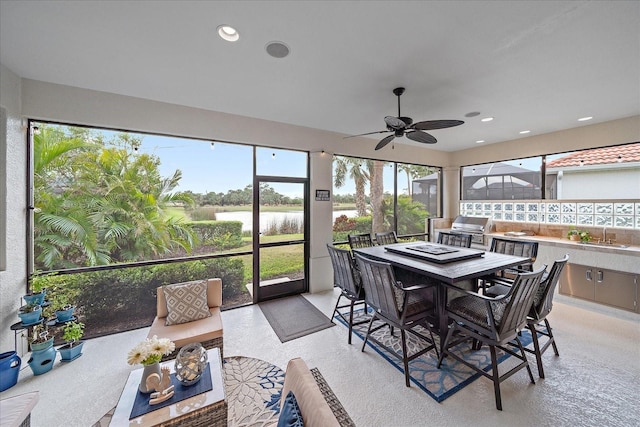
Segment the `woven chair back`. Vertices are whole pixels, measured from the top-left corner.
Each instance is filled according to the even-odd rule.
[[[326,245],[331,259],[334,275],[334,285],[338,287],[351,296],[355,297],[359,295],[361,285],[360,276],[356,269],[354,267],[354,262],[349,250],[337,248],[328,244]]]
[[[471,245],[472,235],[464,233],[458,234],[457,233],[439,232],[438,236],[437,243],[452,246],[464,247],[469,248]]]

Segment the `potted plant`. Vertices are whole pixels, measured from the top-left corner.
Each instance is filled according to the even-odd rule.
[[[49,282],[51,276],[52,276],[56,273],[46,274],[39,274],[35,273],[30,277],[29,282],[29,293],[25,294],[23,297],[26,303],[29,304],[35,302],[41,305],[44,304],[46,293],[46,288]]]
[[[80,341],[84,332],[84,326],[83,322],[71,321],[66,323],[63,329],[63,339],[68,343],[58,348],[61,355],[61,361],[66,362],[70,362],[76,359],[82,355],[82,350],[84,341]]]
[[[54,337],[50,335],[46,324],[41,324],[34,327],[32,332],[31,345],[32,353],[28,363],[34,374],[35,375],[39,375],[47,372],[52,369],[56,355],[56,350],[53,346]]]
[[[61,323],[67,322],[73,319],[73,314],[76,307],[72,305],[68,295],[58,290],[56,290],[51,297],[50,301],[51,305],[51,310],[55,312],[56,322]]]
[[[42,310],[41,305],[36,302],[31,302],[26,305],[21,307],[18,315],[22,321],[22,325],[25,326],[33,325],[37,323],[41,320]]]
[[[569,229],[567,233],[567,238],[573,241],[579,241],[580,239],[580,231],[573,227]]]

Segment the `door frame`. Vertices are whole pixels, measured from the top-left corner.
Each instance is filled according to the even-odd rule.
[[[308,263],[309,257],[309,235],[310,227],[309,220],[310,214],[309,210],[310,204],[309,179],[289,177],[254,175],[253,186],[253,223],[252,230],[253,236],[252,240],[253,262],[253,304],[272,299],[307,292],[309,287],[308,283],[309,267]],[[286,183],[303,184],[303,194],[304,198],[303,205],[303,239],[271,243],[260,243],[260,183]],[[304,278],[281,284],[268,285],[260,289],[260,249],[272,247],[292,245],[293,244],[303,244],[304,268]]]

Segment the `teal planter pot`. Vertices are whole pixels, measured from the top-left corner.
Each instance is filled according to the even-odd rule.
[[[42,343],[32,343],[30,344],[31,350],[32,352],[36,352],[46,350],[51,347],[53,347],[53,343],[54,339],[53,337]]]
[[[18,313],[23,325],[32,325],[37,323],[40,321],[42,310],[42,308],[38,308],[38,309],[31,312],[25,313]]]
[[[58,352],[60,353],[62,362],[70,362],[78,358],[82,355],[82,351],[84,340],[74,344],[71,348],[69,343],[63,346],[58,348]]]
[[[59,310],[55,311],[56,319],[58,323],[62,323],[67,322],[73,319],[73,315],[75,307],[71,307],[65,310]]]
[[[19,372],[21,365],[21,359],[15,351],[0,353],[0,393],[12,387],[17,383]]]
[[[44,291],[39,293],[28,295],[24,295],[23,298],[25,301],[27,305],[33,303],[41,305],[45,302],[44,301],[46,293]]]
[[[55,360],[57,352],[53,345],[53,339],[51,339],[48,347],[42,350],[33,350],[33,344],[32,347],[32,352],[31,357],[28,362],[29,365],[35,375],[40,375],[50,371],[53,367]]]

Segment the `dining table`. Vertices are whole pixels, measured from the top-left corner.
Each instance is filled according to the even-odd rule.
[[[448,288],[453,287],[463,291],[455,285],[468,280],[476,280],[502,270],[530,262],[529,258],[510,255],[476,249],[456,247],[421,241],[422,242],[399,243],[354,249],[354,252],[374,260],[388,263],[392,265],[395,271],[402,270],[426,277],[428,283],[434,283],[436,288],[435,304],[436,320],[435,331],[439,336],[441,350],[448,330],[448,318],[446,312]]]

